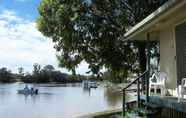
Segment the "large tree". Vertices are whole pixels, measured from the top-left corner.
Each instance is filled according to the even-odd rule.
[[[70,69],[74,70],[82,60],[86,61],[89,65],[89,67],[93,73],[98,75],[100,74],[100,70],[103,66],[115,72],[121,72],[123,69],[126,76],[128,72],[136,69],[138,59],[136,55],[139,49],[137,49],[134,43],[124,42],[123,36],[127,29],[135,24],[140,21],[153,11],[163,4],[167,0],[42,0],[42,1],[39,7],[39,11],[40,15],[37,21],[37,25],[39,30],[46,36],[54,41],[56,50],[60,52],[58,54],[58,59],[61,65]],[[144,58],[145,50],[143,53],[144,47],[141,49],[142,54],[141,54]]]

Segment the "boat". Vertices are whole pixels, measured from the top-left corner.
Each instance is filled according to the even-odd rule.
[[[87,80],[83,82],[83,87],[86,88],[97,88],[97,86],[98,86],[96,82],[91,81],[87,81]]]
[[[89,82],[90,89],[91,88],[97,88],[97,86],[98,86],[96,82]]]
[[[20,89],[22,90],[17,90],[18,94],[30,95],[37,94],[38,94],[38,89],[33,90],[35,89]]]

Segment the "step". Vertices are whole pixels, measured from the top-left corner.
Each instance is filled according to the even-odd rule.
[[[132,113],[128,113],[127,116],[130,118],[144,118],[140,116],[139,117],[138,113],[134,112],[130,112]]]
[[[139,115],[140,116],[144,116],[145,115],[149,118],[155,118],[155,117],[158,112],[158,110],[154,110],[150,109],[148,110],[144,108],[138,108],[137,111]]]
[[[144,101],[143,105],[149,107],[153,109],[160,109],[161,107],[161,106],[148,102],[149,103],[145,102]]]

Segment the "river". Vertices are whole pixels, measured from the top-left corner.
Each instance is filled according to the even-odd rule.
[[[24,88],[25,84],[17,83],[13,83],[15,84],[0,84],[0,118],[76,118],[76,117],[90,113],[98,112],[112,109],[121,108],[122,104],[122,97],[120,93],[116,92],[114,92],[110,89],[108,89],[102,86],[97,87],[99,88],[89,90],[83,89],[82,85],[80,84],[61,84],[55,85],[35,84],[34,86],[39,89],[39,94],[37,95],[28,95],[26,96],[21,94],[17,94],[17,90],[20,89]],[[33,86],[31,83],[29,86]]]

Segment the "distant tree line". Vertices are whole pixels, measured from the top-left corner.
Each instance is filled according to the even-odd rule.
[[[15,81],[15,77],[14,74],[11,73],[11,71],[4,67],[0,69],[0,82],[4,83],[8,83],[13,82]]]
[[[26,83],[60,83],[69,83],[80,82],[85,79],[90,78],[90,77],[85,76],[81,75],[69,75],[60,71],[56,70],[55,69],[52,65],[47,65],[42,68],[38,63],[36,63],[33,65],[33,69],[32,73],[24,72],[24,68],[20,67],[18,69],[18,73],[13,73],[5,67],[0,68],[0,82],[3,83],[9,83],[18,81]],[[91,78],[94,78],[93,75]]]

